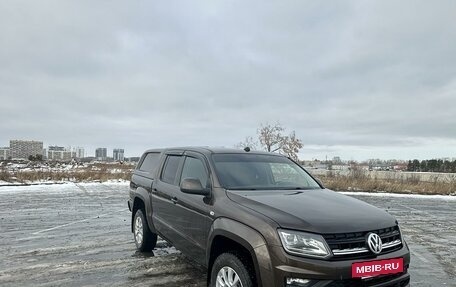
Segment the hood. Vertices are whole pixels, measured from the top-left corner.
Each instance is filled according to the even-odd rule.
[[[395,218],[390,215],[385,211],[357,199],[337,193],[327,189],[318,189],[316,190],[294,190],[238,191],[228,190],[227,195],[231,200],[245,207],[249,208],[270,218],[279,224],[281,228],[300,230],[323,234],[334,233],[362,232],[390,227],[397,224]]]

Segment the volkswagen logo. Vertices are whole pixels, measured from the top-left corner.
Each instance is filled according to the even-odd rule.
[[[367,239],[367,243],[369,248],[374,254],[378,254],[381,253],[382,249],[382,241],[380,237],[380,236],[375,233],[369,233]]]

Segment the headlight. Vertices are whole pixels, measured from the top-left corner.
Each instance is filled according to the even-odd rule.
[[[288,230],[283,230],[279,229],[278,231],[282,244],[286,251],[292,254],[323,258],[328,257],[330,254],[329,248],[328,248],[326,243],[322,236],[314,234],[296,231]]]

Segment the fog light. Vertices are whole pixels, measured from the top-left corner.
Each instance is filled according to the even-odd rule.
[[[306,287],[311,285],[311,280],[307,279],[297,278],[286,278],[286,286],[289,287]]]

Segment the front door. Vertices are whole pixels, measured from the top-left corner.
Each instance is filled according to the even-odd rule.
[[[210,198],[202,195],[188,194],[180,191],[176,194],[177,199],[174,219],[173,223],[178,233],[182,234],[184,240],[180,243],[185,251],[197,261],[204,264],[206,255],[207,241],[212,220],[210,216]],[[194,152],[185,152],[185,157],[179,182],[186,178],[194,178],[199,179],[203,187],[211,189],[211,183],[208,166],[203,156]]]

